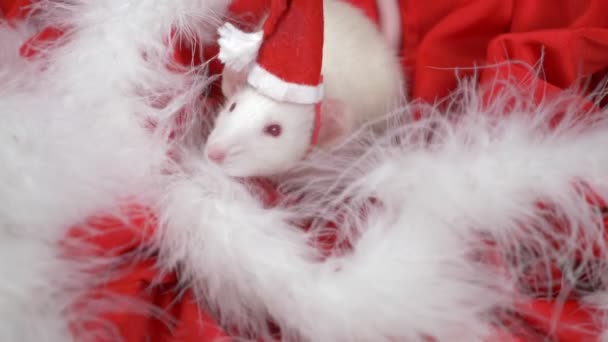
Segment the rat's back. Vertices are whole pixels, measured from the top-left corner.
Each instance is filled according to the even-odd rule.
[[[326,97],[331,98],[336,98],[346,103],[353,113],[355,122],[359,125],[384,115],[400,100],[404,91],[404,83],[401,66],[398,58],[388,46],[379,30],[371,19],[367,18],[362,11],[341,0],[324,0],[325,24],[323,75],[325,83]]]

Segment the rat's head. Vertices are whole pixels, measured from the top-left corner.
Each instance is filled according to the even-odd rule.
[[[305,156],[311,142],[311,135],[314,124],[314,105],[302,105],[278,102],[261,94],[249,86],[245,86],[228,99],[217,117],[214,128],[209,136],[205,150],[207,158],[222,168],[228,175],[236,177],[247,177],[268,176],[284,172],[296,162]]]

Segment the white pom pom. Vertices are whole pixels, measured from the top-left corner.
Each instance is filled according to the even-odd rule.
[[[220,36],[218,43],[220,48],[218,57],[225,65],[236,71],[239,71],[243,69],[253,62],[256,58],[263,38],[263,31],[259,31],[250,33],[244,32],[229,23],[226,23],[217,30]]]

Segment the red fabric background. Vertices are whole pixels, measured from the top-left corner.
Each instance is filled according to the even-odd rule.
[[[430,101],[443,97],[456,87],[457,81],[454,75],[454,68],[465,68],[516,59],[535,64],[544,51],[545,79],[539,80],[538,89],[551,95],[572,84],[579,75],[588,76],[596,83],[607,74],[608,64],[608,0],[436,0],[430,1],[400,0],[403,26],[403,66],[409,77],[409,90],[412,97]],[[170,330],[165,325],[149,316],[127,313],[118,313],[109,317],[119,328],[127,342],[144,340],[148,336],[150,341],[207,341],[224,334],[207,315],[192,302],[190,292],[176,300],[176,292],[170,290],[175,284],[174,276],[167,276],[164,282],[150,289],[149,285],[156,273],[151,259],[142,261],[124,277],[109,285],[106,289],[141,299],[158,305],[176,317],[179,323]],[[105,250],[122,245],[124,253],[144,243],[149,232],[143,229],[144,220],[127,223],[109,218],[94,218],[94,224],[101,230],[113,233],[96,238],[92,241]],[[554,333],[556,341],[591,341],[593,334],[575,330],[566,323],[593,324],[592,315],[581,310],[573,298],[567,302],[560,319],[562,323]],[[532,300],[522,305],[522,317],[529,330],[544,335],[551,329],[547,320],[555,310],[555,303],[549,300]],[[23,14],[22,9],[28,0],[0,0],[0,13],[12,20],[18,20]],[[513,75],[523,80],[529,77],[528,69],[512,66],[484,71],[480,75],[480,81],[492,79],[496,73]],[[377,19],[374,0],[348,0],[366,11],[370,18]],[[516,339],[507,331],[498,333],[496,340],[504,341]],[[57,30],[47,30],[41,38],[51,39],[57,34]],[[177,51],[176,58],[184,62],[189,54]],[[211,71],[219,72],[222,66],[216,63],[212,65]],[[539,340],[527,335],[520,340]],[[461,75],[471,74],[472,70],[461,70]],[[209,48],[207,54],[215,54],[215,48]],[[31,55],[25,48],[22,54]]]

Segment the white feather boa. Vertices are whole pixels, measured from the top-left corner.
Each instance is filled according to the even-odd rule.
[[[600,212],[587,204],[582,181],[603,198],[608,198],[608,112],[598,112],[592,125],[574,118],[583,109],[571,104],[575,96],[569,92],[536,105],[525,90],[508,87],[488,106],[482,106],[483,91],[464,81],[447,107],[408,104],[385,136],[373,139],[362,134],[329,155],[317,154],[303,164],[299,176],[281,183],[290,204],[267,209],[248,188],[205,163],[195,149],[183,153],[182,163],[167,170],[166,152],[174,147],[166,137],[180,108],[191,108],[209,79],[196,67],[176,73],[165,68],[171,57],[166,42],[172,29],[188,38],[206,42],[227,0],[135,1],[127,2],[78,0],[69,3],[46,1],[38,3],[43,13],[34,23],[71,27],[64,41],[44,50],[47,57],[26,62],[12,54],[34,27],[0,27],[4,50],[0,52],[0,166],[0,247],[0,341],[70,341],[69,325],[79,325],[101,311],[124,309],[119,302],[94,302],[75,312],[71,306],[80,294],[104,279],[91,272],[91,267],[112,261],[97,257],[65,258],[59,244],[69,227],[100,211],[121,216],[119,208],[125,198],[156,206],[161,222],[156,238],[159,266],[168,271],[180,266],[183,284],[193,288],[205,310],[210,308],[226,327],[237,327],[243,334],[267,336],[269,318],[280,326],[284,338],[317,341],[423,340],[427,336],[442,341],[474,341],[490,338],[501,323],[495,311],[515,309],[520,298],[517,281],[527,263],[547,261],[559,264],[568,278],[576,278],[581,272],[573,262],[575,254],[591,258],[591,242],[604,246]],[[326,232],[325,221],[338,222],[337,234],[353,248],[325,259],[312,241]],[[500,256],[515,260],[499,269],[482,258],[487,240],[493,240]],[[554,218],[570,224],[571,229],[559,232],[546,218],[552,214],[536,204],[540,201],[551,206]],[[549,129],[546,121],[558,112],[567,113],[559,128]],[[295,224],[311,217],[318,219],[306,233]],[[159,124],[154,134],[143,127],[150,118]],[[424,120],[412,121],[409,114],[422,111]],[[153,100],[172,98],[160,109]],[[77,240],[68,242],[86,251],[87,246]]]
[[[145,0],[128,2],[108,0],[45,1],[34,2],[39,13],[16,27],[0,21],[0,182],[0,328],[0,341],[70,341],[73,327],[92,340],[113,330],[88,331],[85,324],[107,310],[125,310],[122,306],[113,305],[106,300],[79,305],[76,312],[73,305],[87,289],[110,278],[104,274],[90,274],[91,269],[112,261],[87,255],[94,253],[79,239],[64,241],[69,228],[76,224],[85,225],[86,216],[103,212],[124,217],[120,209],[125,197],[145,204],[150,197],[149,189],[156,183],[169,148],[164,127],[179,108],[194,102],[208,81],[199,68],[186,68],[183,73],[170,72],[167,67],[172,61],[170,33],[174,28],[178,36],[208,42],[228,2],[224,0],[183,0],[179,1]],[[29,61],[18,56],[20,45],[34,33],[45,27],[58,27],[67,31],[61,40],[40,46],[42,54]],[[143,126],[149,119],[158,122],[159,134],[152,134]],[[73,246],[80,257],[66,257],[63,245]],[[157,99],[174,98],[165,106],[158,109]]]
[[[162,208],[164,228],[158,240],[162,252],[160,262],[170,266],[184,264],[187,284],[196,288],[201,299],[216,310],[227,326],[237,324],[243,331],[267,334],[265,320],[271,318],[281,326],[285,338],[298,337],[310,341],[424,340],[427,336],[442,341],[491,340],[501,323],[496,311],[515,310],[524,297],[515,290],[526,266],[558,264],[567,280],[582,275],[575,263],[577,254],[590,258],[593,241],[602,249],[603,228],[600,211],[587,203],[582,181],[605,199],[608,194],[608,155],[603,148],[608,142],[608,111],[595,113],[594,120],[576,120],[584,110],[574,93],[564,93],[558,98],[535,105],[529,91],[507,87],[489,106],[482,106],[483,91],[464,81],[447,110],[422,104],[412,104],[405,110],[423,112],[423,120],[394,120],[389,132],[381,138],[356,137],[342,148],[327,155],[312,156],[301,176],[282,185],[299,203],[273,209],[263,208],[244,187],[224,177],[193,154],[190,167],[170,185]],[[352,244],[352,252],[328,258],[322,262],[313,238],[324,233],[324,221],[339,222],[338,239]],[[493,241],[498,257],[515,259],[500,269],[477,257],[490,249],[483,241]],[[312,217],[319,219],[308,233],[289,223]],[[559,126],[550,129],[549,120],[565,110],[565,117]],[[562,232],[550,222],[552,218],[571,227]],[[371,197],[382,204],[365,206]],[[432,131],[434,139],[426,141]]]

